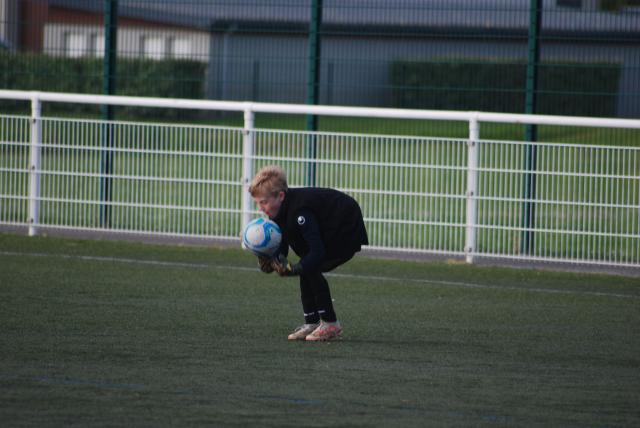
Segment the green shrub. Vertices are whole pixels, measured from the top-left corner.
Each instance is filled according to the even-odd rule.
[[[520,113],[525,111],[526,64],[515,62],[492,62],[469,60],[465,61],[396,61],[391,64],[390,75],[394,107],[411,108],[490,111]],[[536,113],[589,116],[615,116],[620,66],[588,63],[572,64],[543,63],[540,67],[537,106]]]
[[[65,58],[36,54],[14,54],[3,51],[0,55],[0,86],[4,89],[29,90],[76,93],[102,94],[103,89],[103,61],[99,58]],[[204,83],[206,64],[197,61],[183,60],[173,60],[119,59],[117,65],[116,95],[202,99],[204,95]],[[94,111],[96,107],[84,105],[58,105],[47,105],[47,111],[62,111],[78,113]],[[121,111],[133,113],[138,116],[152,115],[156,117],[170,117],[179,113],[154,109],[136,109],[122,108]]]

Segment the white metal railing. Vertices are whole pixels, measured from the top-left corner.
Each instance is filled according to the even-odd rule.
[[[246,189],[256,169],[267,163],[278,163],[286,167],[291,185],[304,185],[310,164],[314,168],[317,186],[335,187],[351,194],[362,204],[372,248],[460,255],[472,263],[474,256],[485,256],[629,266],[640,266],[640,149],[635,147],[480,140],[481,122],[615,128],[640,130],[640,120],[568,117],[470,112],[409,110],[130,97],[0,90],[0,99],[31,101],[31,116],[0,116],[0,224],[28,225],[30,235],[38,234],[38,227],[50,227],[236,239],[241,227],[258,213]],[[469,138],[457,139],[255,129],[255,113],[309,114],[360,117],[463,121],[468,123]],[[244,112],[244,127],[233,127],[49,118],[40,114],[44,102],[235,111]],[[526,150],[535,150],[537,163],[533,169],[523,161]],[[536,191],[531,195],[522,194],[532,176]],[[317,149],[313,157],[308,154],[311,140]]]

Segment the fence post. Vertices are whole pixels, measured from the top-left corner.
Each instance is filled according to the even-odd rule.
[[[33,96],[31,100],[31,131],[29,176],[30,180],[29,195],[29,222],[28,236],[36,236],[38,232],[40,205],[40,178],[41,156],[42,133],[41,110],[41,101],[37,96]]]
[[[322,24],[323,0],[312,0],[309,26],[308,43],[308,66],[307,89],[307,104],[313,105],[317,105],[319,101],[321,54],[321,48],[320,27]],[[306,181],[306,185],[312,187],[316,185],[316,134],[309,134],[307,138],[308,142],[308,153],[309,161]],[[307,115],[307,123],[306,130],[314,132],[318,130],[318,115]]]
[[[111,228],[112,177],[113,169],[113,154],[111,150],[113,146],[113,130],[111,122],[114,118],[114,106],[109,104],[102,105],[102,115],[105,122],[102,126],[102,145],[103,149],[101,155],[101,198],[102,204],[100,212],[101,219],[100,224],[102,228]],[[104,50],[105,52],[103,66],[103,92],[106,96],[115,94],[116,76],[117,43],[118,23],[117,25],[118,9],[118,0],[104,0],[104,37],[105,41]]]
[[[534,115],[537,111],[537,99],[540,56],[540,35],[541,31],[543,0],[530,0],[530,19],[528,37],[528,61],[526,79],[525,113]],[[529,254],[534,250],[535,205],[532,201],[536,192],[536,159],[537,155],[536,145],[528,144],[524,148],[525,152],[524,167],[525,171],[523,195],[522,224],[523,229],[521,241],[521,254]],[[532,142],[537,142],[537,124],[527,124],[525,130],[525,141]]]
[[[467,186],[466,201],[467,205],[466,216],[466,228],[465,251],[467,263],[473,263],[474,255],[476,252],[476,229],[477,207],[477,172],[478,156],[479,124],[477,116],[474,116],[469,119],[469,139],[467,144],[468,148]]]
[[[242,230],[251,220],[251,215],[253,199],[252,198],[248,191],[249,186],[254,174],[253,166],[254,144],[253,137],[254,139],[254,112],[249,108],[244,110],[243,149],[242,184]]]

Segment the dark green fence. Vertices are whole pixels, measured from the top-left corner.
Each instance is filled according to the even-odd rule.
[[[640,0],[508,0],[430,0],[161,0],[38,0],[24,1],[10,0],[3,2],[5,22],[0,31],[0,86],[4,89],[20,89],[88,93],[111,92],[128,95],[298,103],[513,112],[525,112],[527,69],[536,68],[535,113],[550,114],[640,118]],[[114,86],[104,85],[109,40],[117,40]],[[533,64],[528,54],[531,33],[539,50],[539,61]],[[106,26],[105,11],[117,12],[117,28]],[[531,12],[539,12],[539,33],[532,33]],[[119,110],[119,115],[134,115],[133,111]],[[3,102],[4,111],[13,106]],[[148,115],[149,111],[134,113]]]

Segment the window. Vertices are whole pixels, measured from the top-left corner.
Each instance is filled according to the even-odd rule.
[[[87,47],[86,45],[87,39],[86,35],[77,33],[66,33],[64,39],[64,52],[66,56],[71,57],[78,57],[82,56],[86,54]]]
[[[171,57],[179,59],[189,59],[192,55],[191,44],[191,40],[184,38],[173,38],[169,40],[169,53]]]
[[[90,46],[91,54],[96,57],[104,57],[105,48],[104,44],[105,40],[104,36],[100,34],[91,34]]]
[[[163,37],[149,36],[144,36],[142,39],[142,56],[146,58],[155,59],[161,59],[166,56],[165,45],[165,41]]]

